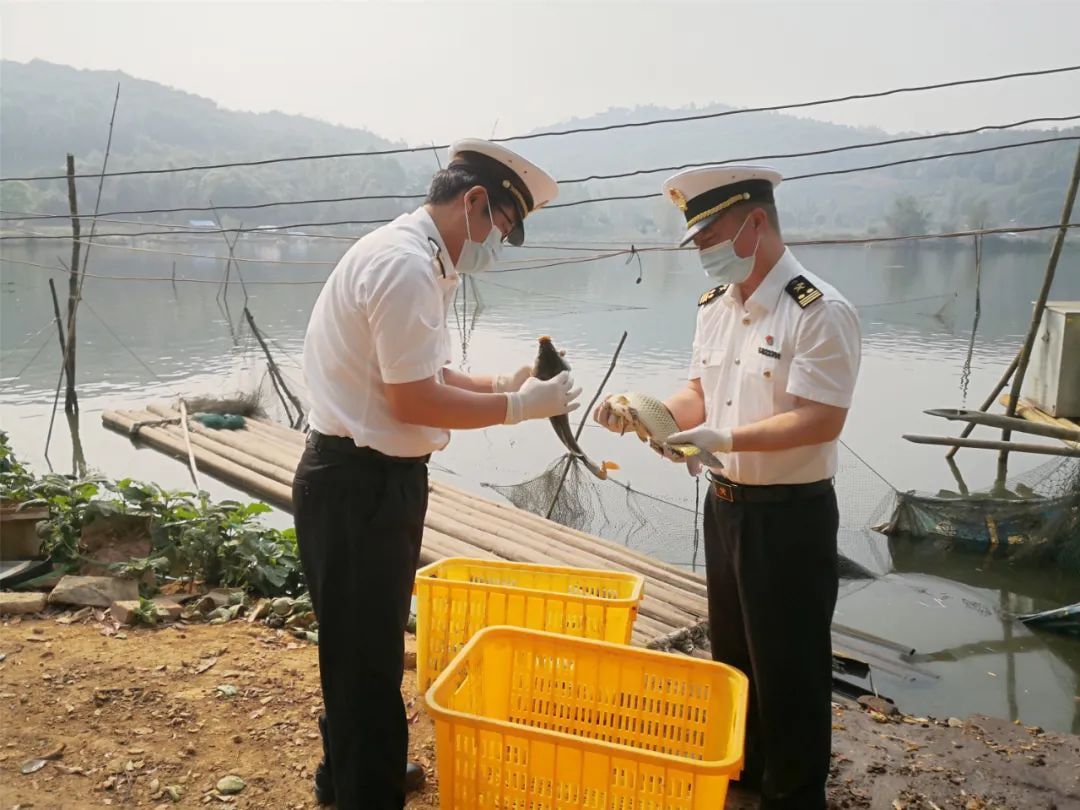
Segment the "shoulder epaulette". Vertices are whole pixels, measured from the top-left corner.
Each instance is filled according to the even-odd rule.
[[[786,285],[785,290],[796,302],[801,308],[805,308],[823,296],[822,291],[817,288],[801,274],[795,277]]]
[[[699,299],[698,306],[703,306],[711,302],[725,293],[729,285],[723,284],[704,292]]]

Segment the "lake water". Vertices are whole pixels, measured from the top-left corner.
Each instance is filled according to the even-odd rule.
[[[981,267],[981,318],[967,371],[976,280],[971,244],[961,247],[796,247],[803,264],[835,285],[859,308],[864,334],[862,371],[844,437],[844,466],[838,480],[845,526],[844,551],[882,577],[843,585],[836,621],[917,649],[920,676],[884,675],[875,685],[911,712],[950,716],[980,711],[1080,733],[1080,641],[1031,632],[1007,616],[1080,600],[1080,579],[1054,571],[1025,571],[969,553],[929,553],[928,547],[890,541],[865,527],[887,516],[891,490],[958,488],[940,449],[902,441],[901,433],[953,434],[955,426],[921,413],[926,407],[978,407],[1019,348],[1042,277],[1048,250],[987,243]],[[265,378],[265,360],[242,319],[243,291],[233,282],[228,297],[231,322],[218,302],[221,242],[177,239],[154,247],[210,259],[94,246],[89,271],[118,279],[88,278],[78,324],[78,381],[83,451],[90,467],[113,477],[132,476],[179,488],[190,486],[185,466],[100,427],[100,412],[180,395],[225,394],[260,386],[272,412],[281,413]],[[692,253],[644,253],[640,264],[624,257],[538,269],[525,266],[590,255],[540,245],[508,255],[504,271],[486,274],[450,315],[459,368],[480,373],[512,369],[534,357],[536,336],[549,333],[565,351],[588,398],[599,384],[624,329],[629,334],[607,391],[634,389],[665,395],[684,383],[698,296],[708,285]],[[18,262],[55,266],[71,249],[62,241],[4,246],[0,268],[0,425],[11,434],[16,451],[39,471],[48,468],[43,452],[59,371],[59,354],[47,281],[50,271]],[[302,390],[298,364],[304,330],[321,282],[347,242],[250,238],[243,239],[237,255],[263,261],[242,264],[251,310],[289,380]],[[645,515],[636,530],[607,536],[680,565],[701,565],[693,544],[695,484],[680,468],[662,462],[636,440],[586,428],[581,442],[591,456],[619,462],[618,479],[633,489],[678,505]],[[459,433],[436,460],[435,476],[498,499],[485,484],[508,485],[534,478],[560,457],[560,447],[546,422]],[[961,476],[973,490],[993,483],[996,453],[965,449],[956,456]],[[1063,254],[1051,300],[1080,300],[1080,252],[1072,245]],[[61,408],[48,455],[55,470],[72,472],[71,438]],[[1039,476],[1049,457],[1013,454],[1009,474]],[[601,496],[616,504],[631,497],[616,484],[603,484]],[[246,497],[224,484],[209,482],[215,497]],[[657,528],[675,514],[682,529]],[[54,271],[63,303],[67,278]],[[290,516],[273,512],[269,520],[286,526]],[[634,495],[635,503],[659,503]]]

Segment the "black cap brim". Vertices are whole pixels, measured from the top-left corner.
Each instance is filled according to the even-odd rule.
[[[708,217],[696,223],[687,229],[682,239],[679,244],[680,247],[684,247],[699,233],[715,221],[719,215],[719,213]]]

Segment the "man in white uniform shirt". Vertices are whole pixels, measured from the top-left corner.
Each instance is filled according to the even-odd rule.
[[[837,290],[807,271],[784,245],[773,195],[781,174],[763,166],[721,166],[685,171],[665,181],[664,192],[684,214],[688,225],[682,244],[694,243],[707,276],[718,284],[700,297],[688,385],[664,402],[683,431],[669,437],[667,444],[693,444],[716,455],[724,468],[710,471],[711,486],[705,508],[704,529],[712,657],[745,671],[751,682],[743,782],[759,789],[766,810],[825,810],[831,739],[831,621],[837,594],[837,506],[831,480],[836,471],[837,443],[851,400],[860,361],[860,329],[855,309]],[[595,412],[596,420],[619,432],[629,428],[603,402]],[[658,446],[670,460],[687,462],[695,475],[701,468]]]
[[[449,443],[451,429],[478,428],[564,414],[576,408],[578,393],[566,372],[545,383],[530,376],[529,366],[493,378],[465,375],[446,367],[453,357],[446,313],[462,274],[489,268],[501,243],[522,244],[525,216],[554,199],[558,185],[548,174],[510,150],[485,141],[467,139],[451,146],[448,167],[434,175],[425,205],[358,240],[337,264],[315,304],[305,339],[303,366],[311,401],[308,441],[293,486],[294,514],[301,560],[320,630],[319,659],[325,714],[320,720],[325,758],[316,773],[316,799],[344,810],[401,810],[407,790],[422,782],[423,772],[407,759],[407,723],[400,689],[403,673],[403,641],[428,498],[427,459]]]

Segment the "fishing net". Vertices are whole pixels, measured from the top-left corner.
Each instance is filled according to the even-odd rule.
[[[886,534],[932,540],[947,548],[990,553],[1016,562],[1054,566],[1065,571],[1080,572],[1080,459],[1064,458],[1050,461],[1032,470],[1007,480],[1003,486],[994,485],[981,490],[960,492],[942,490],[935,494],[912,492],[896,493],[897,504],[890,520],[882,529]]]
[[[616,478],[601,481],[593,476],[576,460],[560,456],[535,478],[509,485],[485,484],[517,506],[578,530],[617,541],[637,551],[702,572],[704,560],[701,545],[701,515],[708,484],[703,478],[689,479],[678,495],[662,497],[642,491]],[[868,581],[890,569],[881,538],[868,528],[886,518],[892,509],[894,493],[892,487],[842,444],[836,484],[841,513],[841,529],[838,540],[841,557],[840,572],[843,579]]]

